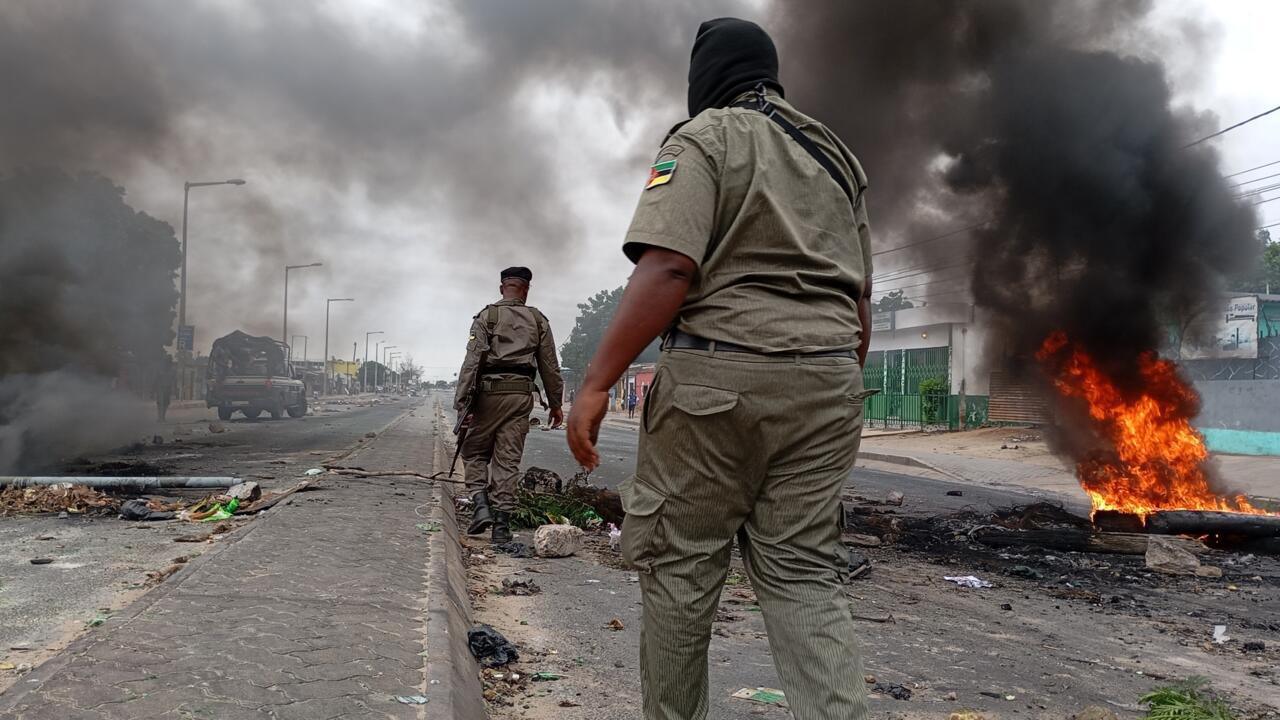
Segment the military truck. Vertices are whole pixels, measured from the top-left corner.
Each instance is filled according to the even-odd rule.
[[[303,417],[307,411],[307,389],[300,372],[295,372],[289,359],[289,346],[270,337],[251,336],[238,330],[213,342],[206,378],[206,406],[217,409],[220,420],[229,420],[237,410],[247,418],[256,419],[265,411],[277,420],[285,413],[294,418]]]

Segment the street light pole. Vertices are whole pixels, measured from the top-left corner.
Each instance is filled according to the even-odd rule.
[[[369,337],[374,334],[383,334],[383,331],[371,331],[366,333],[366,340],[364,358],[364,363],[362,367],[362,379],[361,392],[367,392],[368,384],[367,380],[369,355],[368,351],[369,345]]]
[[[330,308],[332,302],[349,302],[354,301],[354,298],[328,298],[326,302],[325,334],[323,363],[324,379],[324,395],[328,397],[330,388],[329,353],[328,354],[329,342],[329,330]]]
[[[284,293],[283,319],[282,342],[288,338],[288,301],[289,271],[296,269],[300,269],[316,267],[321,267],[322,263],[316,262],[305,265],[286,265],[285,270]]]
[[[384,372],[389,373],[389,369],[387,366],[387,357],[388,351],[397,347],[399,347],[394,345],[384,345],[382,349],[383,356],[382,354],[381,364],[384,369]],[[389,383],[389,375],[387,379]]]
[[[394,353],[391,353],[388,357],[388,363],[395,362],[402,354],[398,351]],[[398,373],[391,369],[390,364],[387,370],[396,376],[396,380],[392,385],[398,389],[399,381]]]
[[[188,254],[187,235],[189,196],[190,189],[197,187],[204,187],[222,185],[231,185],[242,186],[246,182],[241,179],[228,179],[230,180],[218,181],[184,182],[184,199],[182,228],[179,315],[178,319],[179,333],[186,324],[187,276],[187,260]]]

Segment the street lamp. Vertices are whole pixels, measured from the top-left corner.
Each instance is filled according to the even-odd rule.
[[[388,371],[390,370],[387,366],[387,359],[388,351],[399,346],[391,345],[384,345],[382,349],[382,359],[381,366]],[[389,376],[388,381],[389,383]]]
[[[364,363],[362,369],[362,379],[361,392],[367,392],[368,382],[367,384],[368,363],[369,353],[368,355],[369,338],[371,335],[378,334],[383,334],[383,331],[371,331],[366,333],[366,341],[364,359]],[[376,355],[376,343],[375,345],[375,357]]]
[[[388,357],[388,364],[395,362],[401,357],[401,353],[398,351],[390,354]],[[391,384],[398,389],[399,385],[399,373],[391,369],[390,364],[387,369],[395,376],[395,382]]]
[[[317,262],[305,265],[285,265],[285,271],[284,294],[283,321],[282,340],[289,338],[288,331],[288,301],[289,273],[291,270],[317,267],[321,267],[322,263]]]
[[[178,326],[180,334],[186,323],[186,306],[187,294],[186,290],[187,278],[187,258],[188,254],[187,235],[189,193],[191,188],[224,185],[242,186],[246,183],[243,179],[230,179],[221,181],[206,181],[194,182],[188,181],[184,183],[184,199],[182,229],[180,290]]]
[[[325,340],[324,345],[323,367],[324,371],[324,395],[327,396],[330,390],[330,375],[328,359],[329,355],[328,351],[329,345],[329,329],[330,307],[333,302],[353,302],[355,298],[331,298],[326,300]]]
[[[293,344],[293,340],[301,336],[304,340],[304,352],[303,363],[305,368],[307,360],[307,348],[308,336],[304,335],[293,335],[290,339],[290,346],[292,351]]]

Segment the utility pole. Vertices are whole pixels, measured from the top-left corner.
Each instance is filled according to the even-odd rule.
[[[366,333],[365,351],[364,358],[364,363],[362,367],[361,392],[367,392],[368,384],[367,378],[368,372],[369,352],[368,354],[369,344],[369,336],[376,334],[383,334],[383,331],[371,331]]]
[[[355,298],[328,298],[326,302],[325,336],[323,361],[324,381],[324,395],[328,397],[330,388],[329,341],[329,331],[330,309],[332,302],[352,302]]]
[[[222,181],[206,181],[194,182],[188,181],[184,183],[184,196],[182,230],[181,253],[180,288],[178,326],[179,324],[179,334],[186,325],[187,277],[187,265],[188,251],[187,236],[189,197],[189,193],[192,188],[225,185],[243,186],[246,181],[242,179],[230,179]]]
[[[321,267],[322,263],[317,262],[305,265],[286,265],[285,270],[284,293],[283,320],[282,341],[288,341],[289,337],[288,332],[288,301],[289,271],[296,269],[300,269],[316,267]]]
[[[382,349],[382,357],[381,364],[384,369],[384,372],[387,376],[387,381],[384,385],[390,382],[389,372],[389,368],[387,365],[387,359],[388,351],[397,347],[399,347],[394,345],[384,345]]]

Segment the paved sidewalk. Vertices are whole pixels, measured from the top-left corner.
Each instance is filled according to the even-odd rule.
[[[238,531],[242,537],[202,556],[118,616],[95,629],[0,696],[0,717],[30,720],[181,718],[261,718],[318,720],[324,718],[422,718],[430,707],[399,704],[395,695],[430,695],[424,673],[426,596],[429,570],[427,521],[438,502],[433,484],[411,479],[376,478],[353,480],[325,477],[318,491],[302,493]],[[434,447],[429,407],[421,406],[342,461],[372,471],[430,471]]]
[[[898,459],[919,461],[923,465],[960,480],[980,485],[1033,491],[1086,502],[1088,498],[1080,487],[1073,471],[1066,462],[1051,453],[1038,430],[1011,428],[988,428],[954,433],[919,433],[875,436],[864,436],[861,457],[876,460]],[[1280,498],[1280,458],[1225,455],[1214,455],[1213,459],[1223,479],[1228,486],[1255,497]]]

